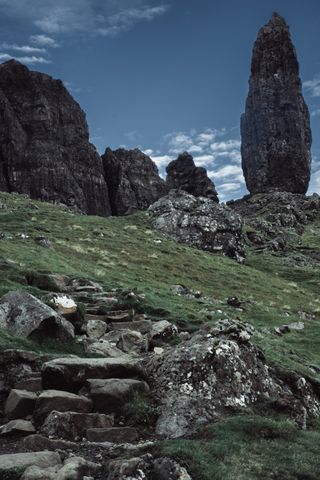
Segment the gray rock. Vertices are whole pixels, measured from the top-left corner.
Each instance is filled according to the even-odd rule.
[[[156,164],[146,155],[138,149],[130,150],[120,149],[113,151],[108,147],[102,157],[109,192],[112,215],[125,215],[138,210],[144,210],[157,200],[167,192],[165,183],[158,174],[158,170]]]
[[[171,190],[168,196],[163,197],[148,209],[152,217],[152,223],[154,228],[172,237],[179,242],[187,244],[200,249],[212,252],[221,252],[241,262],[243,261],[245,256],[242,233],[243,222],[240,216],[225,205],[220,205],[209,199],[202,197],[197,198],[182,191]]]
[[[12,389],[6,401],[5,406],[5,414],[10,418],[15,419],[20,418],[24,418],[28,416],[33,414],[34,409],[37,397],[36,393],[24,390],[20,390]]]
[[[137,331],[143,334],[148,333],[152,328],[152,324],[151,320],[147,319],[143,319],[141,320],[136,320],[129,322],[114,322],[109,324],[108,326],[109,330],[127,330],[132,329],[133,331]]]
[[[160,346],[164,343],[178,335],[178,330],[176,326],[165,320],[153,323],[152,329],[148,336],[149,340],[150,347]]]
[[[63,466],[59,465],[47,468],[43,468],[36,466],[32,466],[28,467],[22,476],[20,480],[83,480],[84,476],[91,475],[95,475],[99,472],[101,465],[88,461],[80,457],[70,457],[64,461]]]
[[[52,451],[61,450],[75,450],[78,445],[76,442],[71,442],[66,440],[49,438],[45,436],[38,434],[31,434],[24,438],[22,441],[23,446],[27,449],[33,451],[37,451],[48,450]]]
[[[166,169],[167,174],[166,183],[168,191],[174,189],[182,190],[196,197],[206,197],[216,202],[219,202],[217,193],[214,184],[207,175],[206,169],[202,167],[196,167],[192,156],[186,152],[184,152],[175,160],[169,163]]]
[[[37,466],[41,468],[47,468],[52,466],[61,465],[61,459],[58,453],[45,451],[39,451],[41,452],[24,453],[20,453],[0,455],[0,473],[4,473],[12,469],[21,468],[26,468],[30,466]]]
[[[298,64],[295,50],[290,37],[289,29],[284,19],[277,14],[273,14],[271,20],[260,31],[253,50],[250,81],[245,113],[241,118],[242,154],[242,164],[247,187],[251,194],[276,190],[305,194],[309,186],[311,162],[311,135],[309,114],[307,106],[302,95]]]
[[[22,436],[29,435],[33,433],[35,433],[35,429],[33,425],[30,421],[23,420],[17,419],[19,420],[13,420],[4,425],[0,427],[0,435],[3,436]]]
[[[89,134],[84,112],[71,96],[60,80],[56,80],[45,74],[31,71],[25,66],[14,60],[0,65],[0,101],[1,105],[0,128],[0,190],[28,194],[33,198],[57,202],[76,207],[86,214],[110,215],[110,208],[107,185],[104,176],[102,161],[94,146],[89,143]]]
[[[68,341],[74,337],[74,329],[71,323],[66,320],[56,312],[35,297],[24,291],[12,291],[1,297],[0,302],[0,328],[5,330],[14,335],[36,339],[49,338],[54,338],[63,341]]]
[[[21,390],[26,390],[32,392],[38,392],[42,390],[42,381],[40,376],[36,377],[23,379],[14,384],[14,389]]]
[[[68,392],[64,391],[52,390],[44,390],[39,396],[36,401],[34,412],[34,417],[39,420],[45,417],[53,411],[65,412],[69,411],[81,413],[90,413],[92,410],[92,401],[86,397],[78,395]]]
[[[167,457],[162,457],[154,460],[153,464],[152,475],[152,480],[192,480],[186,469],[173,460]]]
[[[111,461],[109,465],[109,474],[106,480],[149,480],[152,467],[152,455],[147,454],[140,457],[136,457],[125,459],[119,459]]]
[[[86,328],[86,332],[89,338],[93,338],[97,339],[101,338],[105,334],[107,329],[107,325],[104,321],[100,320],[89,320],[87,323]]]
[[[92,442],[99,442],[122,443],[132,443],[138,440],[138,433],[136,429],[131,427],[115,427],[111,428],[96,428],[87,430],[87,439]]]
[[[109,428],[113,426],[113,422],[114,420],[112,415],[108,415],[96,413],[87,413],[61,412],[53,411],[48,416],[41,427],[41,433],[50,437],[58,437],[67,440],[75,441],[84,438],[88,429],[95,428]]]
[[[139,355],[148,351],[148,347],[149,343],[148,340],[147,335],[143,335],[142,333],[132,330],[120,330],[118,340],[116,344],[118,349],[119,349],[126,353],[131,354],[135,354]]]
[[[119,412],[125,403],[130,402],[136,393],[149,393],[149,387],[146,382],[133,379],[125,379],[111,378],[109,379],[90,379],[87,381],[87,385],[89,392],[94,404],[94,409],[99,412],[106,413]]]
[[[52,360],[44,364],[42,370],[42,381],[44,388],[48,388],[61,389],[69,391],[78,391],[85,383],[87,379],[116,378],[144,378],[144,372],[137,359],[119,358],[91,358],[67,357]]]

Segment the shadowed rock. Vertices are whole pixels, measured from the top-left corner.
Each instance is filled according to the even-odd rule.
[[[295,49],[292,43],[288,26],[282,17],[274,13],[269,23],[260,30],[253,51],[249,89],[245,112],[241,117],[242,155],[242,165],[247,186],[251,194],[266,192],[275,190],[306,194],[310,178],[311,156],[311,136],[309,112],[302,95],[299,67]]]
[[[166,188],[164,180],[160,178],[156,164],[146,155],[138,149],[130,150],[120,149],[113,151],[108,147],[102,157],[106,179],[108,184],[112,214],[115,215],[124,215],[132,213],[138,210],[144,210],[161,197],[166,194]]]
[[[14,60],[0,65],[0,190],[28,194],[33,198],[63,203],[76,207],[85,213],[106,216],[111,213],[106,182],[103,175],[102,161],[94,146],[89,143],[89,135],[85,115],[78,104],[70,95],[60,80],[56,80],[45,74],[31,71],[25,66]]]
[[[175,189],[179,189],[197,197],[202,196],[218,202],[218,198],[214,183],[209,178],[207,175],[206,169],[202,167],[196,167],[192,156],[186,152],[184,152],[175,160],[169,163],[166,169],[167,173],[166,183],[168,190]]]

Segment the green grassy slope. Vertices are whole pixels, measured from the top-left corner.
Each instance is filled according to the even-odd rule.
[[[45,293],[27,285],[25,274],[31,271],[68,274],[96,280],[106,288],[134,288],[146,295],[144,306],[146,312],[154,319],[165,318],[178,324],[181,329],[196,330],[201,324],[212,323],[221,318],[237,318],[252,324],[258,328],[253,340],[264,350],[269,361],[317,378],[320,367],[320,328],[319,267],[294,262],[290,256],[280,256],[266,252],[258,253],[248,251],[247,264],[241,265],[221,255],[210,254],[181,245],[151,230],[147,213],[118,218],[102,218],[77,215],[63,207],[29,200],[21,196],[0,193],[0,232],[5,236],[0,241],[0,295],[12,289],[25,289],[40,297]],[[285,435],[287,424],[279,420],[253,418],[257,425],[270,421],[276,432],[273,438],[261,436],[252,438],[244,424],[251,421],[246,415],[214,428],[206,439],[171,442],[164,448],[188,463],[195,480],[220,479],[243,479],[270,478],[287,480],[320,478],[320,466],[315,457],[320,454],[319,433],[312,431],[302,433],[290,430],[289,437]],[[320,225],[314,224],[308,227],[300,243],[305,248],[320,250]],[[299,321],[303,318],[305,330],[279,336],[274,333],[263,333],[262,329]],[[177,295],[170,287],[175,284],[182,284],[194,290],[200,290],[209,300],[198,301]],[[0,349],[11,347],[36,348],[30,342],[13,338],[0,331]],[[229,307],[225,301],[233,295],[246,302],[242,311]],[[33,238],[44,235],[53,242],[53,250],[40,247]],[[283,473],[282,465],[287,465],[287,474]],[[273,457],[279,466],[271,465]]]

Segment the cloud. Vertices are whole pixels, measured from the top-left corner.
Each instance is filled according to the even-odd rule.
[[[163,169],[165,167],[172,161],[172,157],[168,155],[150,155],[153,161],[155,162],[159,169]],[[143,152],[146,153],[146,151]]]
[[[200,166],[205,167],[212,164],[214,161],[214,156],[209,154],[210,155],[203,155],[194,157],[194,161],[197,166]]]
[[[4,53],[0,53],[0,61],[6,61],[14,59],[24,64],[29,65],[41,64],[45,64],[52,63],[47,59],[43,57],[33,56],[25,56],[21,57],[17,56],[13,56],[9,54]]]
[[[37,46],[41,47],[52,48],[56,48],[60,47],[60,44],[59,44],[52,38],[42,34],[38,34],[40,35],[32,35],[30,38],[30,43]]]
[[[108,17],[106,22],[106,26],[98,28],[96,32],[98,34],[104,36],[114,37],[118,35],[131,29],[136,23],[143,21],[151,21],[167,12],[169,5],[161,5],[153,7],[146,6],[139,8],[133,8],[125,10],[115,14]]]
[[[210,145],[211,150],[216,153],[222,152],[226,152],[231,151],[235,149],[240,149],[241,144],[240,140],[236,140],[230,139],[230,140],[218,142],[215,142]]]
[[[303,86],[306,90],[307,92],[311,94],[312,97],[320,97],[320,75],[316,75],[312,80],[308,80],[303,82]]]
[[[164,4],[154,5],[150,5],[143,0],[33,0],[0,0],[0,14],[4,17],[12,18],[33,24],[46,36],[74,33],[84,33],[94,35],[100,35],[113,37],[127,31],[133,27],[138,23],[144,21],[151,21],[167,12],[169,6]]]
[[[232,178],[243,183],[244,183],[242,168],[240,166],[236,165],[226,165],[215,171],[211,170],[207,172],[209,176],[214,178],[215,179],[219,179]]]
[[[308,191],[308,194],[316,193],[320,194],[320,169],[312,173],[311,180]]]
[[[316,109],[312,111],[311,112],[311,117],[313,117],[320,116],[320,109]]]
[[[219,187],[219,191],[228,192],[232,192],[236,191],[240,189],[242,185],[240,182],[235,182],[233,183],[228,183],[220,184]]]
[[[42,48],[28,45],[24,45],[20,46],[15,44],[9,44],[5,42],[1,44],[0,45],[0,49],[5,50],[11,50],[29,54],[38,53],[46,53],[46,49],[41,47]]]

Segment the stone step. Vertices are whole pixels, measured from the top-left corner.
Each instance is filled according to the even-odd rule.
[[[19,453],[0,455],[0,474],[5,474],[3,473],[9,472],[15,469],[25,469],[30,466],[37,466],[41,468],[45,468],[54,466],[62,464],[61,459],[59,454],[55,452],[41,451],[36,452],[28,453]]]
[[[108,329],[109,331],[118,330],[130,330],[139,332],[143,334],[149,333],[152,329],[152,321],[147,319],[143,319],[145,320],[140,320],[136,321],[136,320],[129,322],[113,322],[108,324]]]
[[[53,411],[65,412],[66,411],[71,411],[79,413],[91,413],[93,404],[91,400],[83,396],[77,395],[69,392],[57,390],[44,390],[39,396],[36,401],[34,412],[34,418],[38,420],[43,419],[50,413]]]
[[[103,321],[107,323],[112,323],[129,322],[134,320],[134,310],[127,310],[123,311],[115,311],[107,312],[109,313],[103,315],[95,314],[90,314],[86,312],[85,317],[85,321],[94,320],[99,320]]]
[[[98,413],[86,413],[64,412],[53,411],[47,417],[41,427],[41,433],[51,438],[52,437],[60,438],[66,440],[76,441],[80,439],[85,438],[87,430],[95,428],[109,428],[113,426],[114,422],[114,416]]]
[[[78,392],[88,379],[126,378],[132,378],[145,379],[145,373],[139,362],[139,359],[118,357],[114,358],[92,358],[66,357],[52,360],[44,364],[42,370],[42,383],[44,388],[49,389],[53,389],[64,390],[74,392]]]
[[[33,413],[37,398],[37,394],[36,393],[25,390],[12,389],[5,403],[4,411],[6,416],[11,419],[25,418]]]
[[[92,442],[99,442],[122,443],[132,443],[138,441],[139,436],[137,430],[131,427],[112,427],[110,428],[96,428],[88,429],[86,433],[87,439]]]
[[[133,379],[127,379],[111,378],[109,379],[88,379],[86,385],[93,403],[94,410],[99,412],[108,414],[111,413],[119,413],[121,410],[124,404],[128,403],[133,398],[136,393],[147,393],[151,390],[146,382]]]
[[[6,424],[1,426],[0,429],[0,435],[2,436],[11,437],[20,437],[32,434],[36,431],[32,423],[32,422],[24,420],[18,419],[14,420],[12,420]]]
[[[36,376],[23,379],[19,381],[14,385],[14,389],[23,390],[25,390],[31,392],[37,392],[42,390],[42,382],[41,375],[40,377],[38,372]]]

